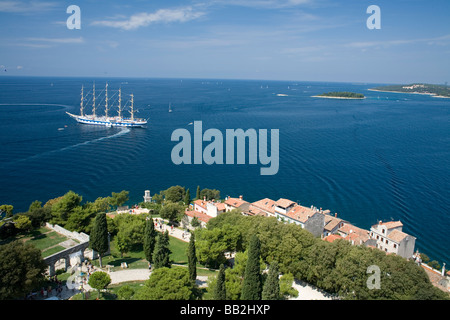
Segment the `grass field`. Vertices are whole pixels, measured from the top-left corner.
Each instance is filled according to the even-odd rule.
[[[53,254],[61,251],[65,249],[64,247],[59,244],[67,240],[68,238],[46,227],[41,227],[41,228],[34,230],[27,234],[18,236],[13,240],[19,240],[26,243],[30,243],[41,251],[44,258]]]

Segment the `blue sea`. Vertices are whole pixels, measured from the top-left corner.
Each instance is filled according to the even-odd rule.
[[[155,193],[174,185],[186,186],[194,197],[197,186],[221,190],[221,197],[243,195],[244,199],[251,202],[267,197],[272,199],[287,198],[307,206],[321,207],[362,228],[368,229],[379,220],[400,220],[404,225],[403,230],[416,237],[416,248],[442,263],[450,264],[450,250],[448,244],[450,225],[450,100],[421,95],[377,92],[367,90],[381,84],[253,80],[72,78],[0,77],[0,121],[1,125],[0,204],[12,204],[17,212],[26,211],[33,200],[44,202],[72,190],[81,195],[86,202],[124,190],[130,191],[130,204],[141,202],[146,188]],[[279,129],[279,172],[272,176],[260,176],[261,165],[176,165],[171,162],[171,150],[178,143],[170,141],[174,129],[185,128],[193,132],[193,121],[202,121],[203,129],[216,128],[225,134],[225,129]],[[79,114],[81,85],[89,92],[94,80],[98,94],[107,81],[111,91],[122,87],[122,96],[133,93],[139,117],[150,119],[148,127],[129,129],[100,127],[78,124],[64,112]],[[366,94],[366,100],[342,100],[314,98],[310,96],[331,91],[352,91]]]

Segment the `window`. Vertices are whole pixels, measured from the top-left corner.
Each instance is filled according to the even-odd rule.
[[[392,246],[395,248],[397,248],[397,245],[395,244]]]
[[[389,243],[387,239],[386,239],[385,243],[388,244]]]

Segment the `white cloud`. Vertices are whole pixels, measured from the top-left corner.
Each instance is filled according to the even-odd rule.
[[[357,42],[353,42],[346,45],[347,47],[362,48],[375,47],[388,46],[397,45],[412,44],[425,42],[429,45],[436,45],[434,44],[444,45],[448,44],[448,40],[450,40],[450,35],[447,35],[434,38],[422,38],[418,39],[400,40],[377,41]]]
[[[51,43],[56,44],[71,44],[84,43],[84,39],[83,37],[80,37],[76,38],[27,38],[27,40],[35,42]]]
[[[288,8],[303,5],[311,4],[313,0],[214,0],[209,4],[216,4],[229,5],[247,7],[272,9],[277,8]]]
[[[183,7],[185,8],[171,9],[161,9],[153,13],[148,13],[144,12],[133,15],[129,18],[125,20],[110,20],[96,21],[91,24],[93,25],[97,25],[110,27],[123,29],[126,30],[138,29],[136,28],[147,26],[153,23],[185,22],[196,19],[204,15],[204,12],[196,11],[193,10],[192,7]]]
[[[24,13],[33,12],[51,9],[57,6],[58,4],[54,2],[31,1],[0,1],[0,12],[19,13]]]

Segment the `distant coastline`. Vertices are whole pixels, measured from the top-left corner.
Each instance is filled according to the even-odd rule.
[[[446,85],[435,85],[431,84],[415,83],[417,84],[403,85],[395,85],[385,86],[368,89],[370,91],[386,92],[415,94],[428,95],[438,98],[450,98],[450,87]]]
[[[380,92],[397,93],[417,94],[422,95],[429,95],[435,98],[445,98],[449,99],[450,97],[450,96],[446,96],[438,95],[434,93],[430,93],[414,92],[395,91],[386,90],[372,89],[366,89],[369,91]]]

